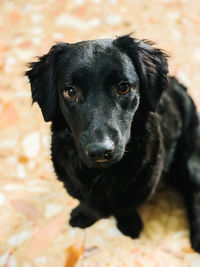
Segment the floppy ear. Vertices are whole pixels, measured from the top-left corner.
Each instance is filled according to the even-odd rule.
[[[31,86],[33,103],[36,102],[38,103],[40,107],[45,121],[51,121],[55,114],[58,100],[56,86],[56,78],[60,57],[61,54],[66,51],[69,45],[65,43],[60,43],[53,46],[47,54],[41,57],[39,57],[39,61],[30,63],[29,65],[30,69],[24,74],[28,76]]]
[[[144,108],[149,110],[154,111],[157,103],[163,91],[167,86],[167,76],[168,70],[167,55],[161,50],[153,47],[154,43],[150,41],[144,40],[140,40],[132,38],[128,35],[117,38],[114,42],[114,45],[118,47],[122,51],[126,53],[131,59],[133,63],[140,80],[140,84],[141,104]]]

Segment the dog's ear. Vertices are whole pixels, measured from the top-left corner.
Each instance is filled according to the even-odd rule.
[[[36,102],[38,103],[40,107],[45,121],[51,121],[55,114],[58,101],[56,86],[56,77],[58,69],[58,64],[62,54],[69,48],[69,44],[63,43],[59,43],[53,46],[47,54],[40,57],[37,62],[33,62],[29,64],[30,70],[26,71],[25,75],[27,75],[29,79],[31,86],[32,97],[33,103]]]
[[[150,41],[144,40],[140,40],[132,38],[128,35],[117,38],[114,42],[114,45],[118,47],[122,51],[126,53],[131,59],[138,75],[140,80],[140,91],[142,104],[140,105],[149,110],[154,111],[157,103],[163,91],[167,86],[167,76],[168,70],[167,55],[161,50],[157,48],[153,47],[154,43]]]

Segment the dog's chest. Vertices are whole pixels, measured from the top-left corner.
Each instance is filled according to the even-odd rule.
[[[136,206],[144,202],[145,199],[152,193],[153,187],[151,183],[145,184],[147,185],[142,185],[138,180],[134,180],[134,173],[130,174],[123,169],[117,169],[113,172],[101,173],[95,176],[95,172],[87,173],[82,172],[79,177],[75,175],[75,172],[67,173],[70,177],[71,182],[74,188],[74,195],[73,196],[86,203],[94,208],[106,210],[111,210],[125,207],[131,205]],[[68,191],[71,188],[67,187]]]

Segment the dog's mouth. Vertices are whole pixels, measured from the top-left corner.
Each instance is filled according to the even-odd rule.
[[[83,163],[89,168],[106,168],[110,167],[115,164],[121,160],[124,154],[122,150],[120,154],[118,150],[118,153],[115,153],[111,159],[100,159],[92,160],[84,153],[79,153],[80,158]]]
[[[115,161],[111,160],[113,161],[97,160],[99,161],[91,162],[85,162],[84,160],[84,165],[85,163],[87,167],[90,168],[106,168],[110,167],[118,162],[119,161]]]
[[[105,159],[106,160],[97,160],[94,162],[99,163],[104,163],[109,161]]]

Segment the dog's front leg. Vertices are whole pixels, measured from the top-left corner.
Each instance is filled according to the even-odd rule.
[[[117,222],[117,226],[120,231],[125,235],[129,236],[133,238],[137,238],[139,235],[143,227],[143,225],[142,221],[140,217],[136,211],[132,209],[124,209],[126,210],[119,211],[114,214],[114,215],[116,218]]]
[[[181,187],[186,204],[189,219],[190,231],[190,236],[191,244],[193,249],[200,253],[200,125],[199,127],[196,131],[196,136],[192,138],[194,138],[194,150],[189,159],[181,165],[185,165],[186,167],[182,173],[181,178],[179,181],[178,187],[180,188]]]
[[[186,203],[189,217],[190,231],[190,237],[192,248],[196,250],[198,252],[200,252],[200,192],[196,193],[194,193],[188,198]]]
[[[71,213],[71,217],[69,222],[71,226],[75,227],[84,228],[88,227],[95,223],[95,222],[101,218],[96,212],[85,205],[81,203],[81,204],[77,206],[77,207],[73,209]]]

